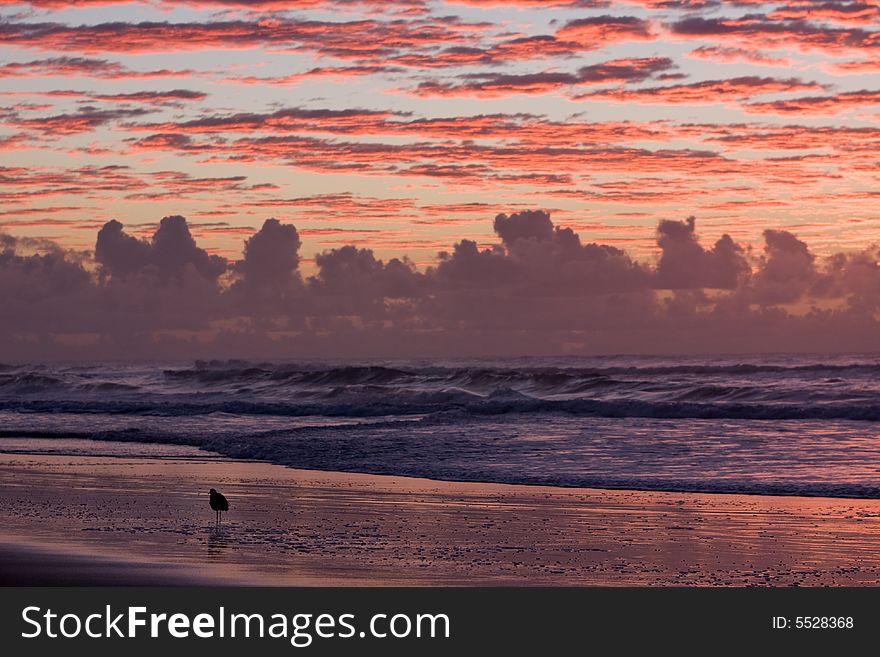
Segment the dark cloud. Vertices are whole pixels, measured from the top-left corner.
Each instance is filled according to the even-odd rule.
[[[24,116],[17,112],[5,112],[0,115],[0,123],[18,128],[30,132],[39,133],[46,137],[56,137],[90,132],[96,129],[123,119],[129,119],[151,113],[152,109],[127,107],[108,109],[91,106],[81,106],[74,112],[38,117]]]
[[[593,83],[602,84],[610,82],[624,82],[629,83],[642,82],[655,75],[676,68],[675,64],[671,59],[663,57],[653,57],[651,58],[627,59],[612,60],[600,64],[582,67],[578,72],[578,79],[580,83]]]
[[[95,259],[102,267],[102,272],[115,277],[125,278],[138,272],[149,263],[151,247],[147,242],[136,238],[125,233],[123,224],[115,220],[111,220],[102,227],[97,236],[95,251]]]
[[[189,70],[177,70],[159,69],[144,71],[138,71],[108,60],[82,57],[61,56],[21,62],[10,62],[0,66],[0,78],[39,77],[85,77],[117,80],[150,78],[191,76],[193,72]]]
[[[871,51],[879,47],[876,32],[859,27],[837,27],[802,19],[775,19],[767,15],[752,14],[738,18],[708,18],[700,16],[690,16],[668,25],[672,32],[685,37],[710,38],[720,42],[733,41],[738,45],[752,48],[797,49],[805,51],[823,51],[832,53],[851,52],[861,49]]]
[[[218,20],[206,22],[168,22],[148,21],[133,23],[119,21],[85,25],[68,25],[56,22],[0,22],[0,44],[47,50],[70,51],[85,55],[109,52],[132,54],[139,53],[188,51],[200,49],[220,49],[233,50],[273,46],[318,53],[330,57],[368,62],[384,61],[390,56],[400,51],[415,52],[428,47],[469,42],[471,29],[449,18],[416,18],[409,20],[371,20],[325,21],[275,17],[270,20]]]
[[[440,255],[436,265],[420,272],[409,259],[380,260],[373,251],[348,244],[316,254],[314,273],[306,278],[300,270],[301,239],[295,227],[270,218],[244,243],[241,260],[229,262],[199,248],[182,216],[165,217],[149,239],[129,234],[118,221],[107,222],[99,231],[92,262],[86,255],[63,250],[50,242],[0,235],[0,293],[3,357],[70,357],[73,343],[78,356],[110,357],[277,356],[415,356],[587,352],[825,350],[880,349],[880,326],[875,315],[880,305],[880,250],[876,247],[819,259],[799,238],[784,230],[766,230],[764,252],[755,256],[726,234],[708,247],[700,242],[694,220],[660,222],[657,231],[657,264],[636,261],[620,248],[584,242],[569,228],[555,225],[547,212],[534,210],[495,216],[496,242],[483,246],[465,238]]]
[[[720,103],[743,100],[769,93],[814,91],[824,88],[816,83],[803,81],[797,78],[779,78],[756,76],[740,76],[727,79],[709,80],[658,87],[650,87],[634,89],[620,87],[588,92],[577,95],[577,99],[618,102],[665,103],[671,104],[686,103]]]
[[[421,285],[422,275],[418,274],[410,261],[394,258],[385,263],[377,259],[371,250],[348,245],[316,255],[315,259],[318,270],[318,274],[310,280],[312,290],[319,296],[330,296],[343,298],[364,299],[371,302],[388,298],[409,298],[419,296],[423,289]]]
[[[267,10],[315,9],[336,8],[348,6],[357,6],[381,10],[384,0],[158,0],[162,5],[204,8],[214,8]],[[53,9],[64,9],[73,5],[81,7],[97,7],[120,4],[130,4],[130,0],[0,0],[0,6],[22,4],[28,4],[35,7]],[[424,0],[395,0],[395,4],[407,7],[420,7],[424,5]]]
[[[95,251],[97,261],[111,278],[124,278],[144,275],[157,278],[161,283],[182,282],[197,276],[208,282],[215,282],[226,269],[227,263],[223,258],[209,254],[197,245],[183,216],[169,216],[162,219],[157,230],[149,242],[135,238],[125,233],[121,224],[116,221],[108,222],[98,233]]]
[[[635,16],[614,16],[605,15],[571,20],[564,24],[556,33],[557,38],[584,44],[588,48],[598,48],[617,41],[638,40],[645,40],[653,38],[650,22]]]
[[[90,277],[78,261],[51,242],[24,238],[18,238],[0,233],[0,282],[3,290],[0,296],[7,299],[14,298],[22,302],[39,302],[71,296],[86,288],[90,282]]]
[[[82,330],[89,320],[83,315],[93,306],[91,302],[94,291],[90,275],[84,268],[76,255],[66,252],[49,242],[0,234],[0,307],[4,308],[0,316],[0,331],[6,344],[5,357],[13,357],[16,350],[12,342],[16,337],[67,329]]]
[[[441,261],[437,269],[437,276],[441,284],[453,283],[460,287],[464,283],[472,287],[502,287],[512,294],[563,296],[600,294],[633,290],[646,287],[649,277],[648,270],[630,259],[623,251],[606,245],[590,244],[584,245],[571,229],[554,226],[548,213],[541,211],[526,211],[509,215],[499,213],[494,222],[494,230],[502,240],[502,244],[480,251],[474,242],[463,241],[457,245],[452,253],[441,254]]]
[[[281,223],[275,218],[266,220],[260,230],[246,240],[244,247],[243,258],[236,266],[242,284],[249,292],[258,293],[262,291],[275,292],[288,290],[299,282],[297,271],[300,259],[299,252],[301,241],[295,226]]]
[[[828,278],[836,283],[837,287],[826,290],[830,296],[847,295],[850,306],[859,309],[869,316],[873,316],[880,308],[880,247],[872,246],[861,251],[852,253],[839,253],[830,257],[827,264]]]
[[[744,106],[747,111],[759,113],[808,115],[815,114],[837,114],[848,110],[880,106],[880,91],[868,90],[862,90],[829,95],[800,97],[767,102],[752,102]]]
[[[494,221],[494,229],[501,239],[508,248],[520,239],[530,239],[540,241],[548,241],[554,238],[554,227],[547,213],[540,211],[526,211],[520,213],[516,213],[509,216],[505,214],[499,214]]]
[[[434,95],[459,96],[466,95],[489,96],[501,96],[519,93],[545,93],[569,86],[642,82],[658,74],[675,68],[675,64],[669,58],[652,58],[612,60],[599,64],[586,66],[573,73],[557,72],[546,72],[523,74],[495,73],[497,72],[463,74],[451,82],[426,81],[419,84],[414,90],[417,95],[428,96]]]
[[[731,289],[736,288],[743,278],[750,270],[743,248],[734,242],[730,236],[725,234],[708,250],[699,243],[695,230],[695,219],[691,217],[685,221],[663,220],[657,227],[657,243],[661,250],[661,256],[656,269],[656,283],[658,288],[673,289],[710,288]]]
[[[764,234],[765,244],[765,257],[761,267],[755,278],[753,287],[756,300],[764,304],[791,303],[801,300],[818,282],[819,274],[816,268],[815,256],[811,253],[807,244],[788,231],[780,230],[765,230]]]

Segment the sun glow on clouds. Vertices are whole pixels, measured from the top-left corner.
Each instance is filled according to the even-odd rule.
[[[0,0],[0,191],[2,231],[17,238],[53,238],[65,249],[92,250],[96,228],[115,217],[137,235],[151,235],[160,216],[187,215],[192,232],[210,253],[238,260],[243,236],[253,235],[269,216],[298,226],[302,271],[316,271],[322,252],[352,243],[386,260],[408,256],[420,272],[440,262],[437,254],[465,237],[484,247],[496,238],[487,217],[541,207],[559,223],[579,230],[585,240],[621,246],[638,262],[656,263],[661,252],[656,231],[659,221],[696,215],[706,240],[728,234],[745,248],[763,249],[767,230],[794,230],[821,256],[866,247],[880,237],[877,149],[880,144],[880,3],[628,0],[623,2],[452,0],[158,0],[154,2]]]

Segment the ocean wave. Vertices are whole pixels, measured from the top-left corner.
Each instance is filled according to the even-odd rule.
[[[880,365],[866,361],[779,365],[747,363],[665,365],[649,362],[565,367],[554,365],[460,365],[414,363],[353,365],[251,363],[243,361],[208,361],[185,367],[127,366],[21,366],[0,372],[0,406],[42,409],[53,405],[83,412],[142,412],[177,413],[240,410],[246,414],[281,413],[376,414],[368,409],[376,405],[386,412],[430,412],[443,405],[474,407],[474,412],[492,412],[499,390],[519,393],[523,404],[535,411],[562,409],[572,413],[621,415],[629,406],[638,414],[715,416],[719,413],[740,413],[766,417],[780,411],[790,417],[813,412],[809,407],[819,404],[821,414],[874,417],[873,407],[880,404]],[[736,403],[756,405],[752,411],[730,407]],[[850,407],[864,404],[864,411]],[[772,412],[761,405],[778,408]]]
[[[507,483],[716,492],[874,497],[880,493],[876,465],[880,458],[875,422],[880,422],[880,365],[874,356],[829,356],[824,363],[812,358],[781,356],[773,358],[682,360],[637,357],[463,362],[279,363],[240,361],[207,361],[190,364],[23,364],[0,367],[0,436],[54,436],[192,445],[237,458],[258,459],[293,467]]]
[[[829,403],[815,404],[718,402],[706,403],[696,401],[658,402],[639,400],[543,399],[531,397],[512,389],[500,389],[484,397],[465,391],[443,391],[431,393],[349,395],[344,391],[333,401],[274,402],[213,398],[202,400],[141,400],[136,397],[116,400],[101,399],[79,400],[0,400],[0,410],[25,413],[120,414],[139,416],[186,416],[215,414],[219,413],[246,416],[291,416],[364,417],[418,415],[456,412],[473,415],[538,414],[556,413],[587,417],[682,419],[739,419],[762,420],[795,419],[880,421],[880,403]]]
[[[191,381],[206,384],[249,383],[257,381],[265,381],[277,384],[292,383],[317,386],[378,384],[394,382],[408,379],[414,376],[411,372],[380,366],[349,366],[330,368],[305,368],[294,365],[255,365],[245,366],[240,363],[229,365],[206,363],[197,363],[196,367],[184,369],[165,369],[162,374],[170,381]]]
[[[63,388],[65,387],[65,382],[61,379],[53,376],[30,371],[10,374],[0,374],[0,390],[9,391],[21,394],[31,393]]]
[[[184,386],[191,389],[259,392],[278,396],[297,393],[311,394],[330,389],[364,386],[387,386],[393,390],[435,390],[457,388],[483,394],[506,388],[542,398],[566,396],[608,396],[620,393],[635,398],[668,392],[667,401],[746,399],[758,401],[787,396],[798,402],[795,396],[806,391],[813,402],[844,393],[852,381],[866,382],[880,398],[880,388],[876,383],[880,370],[880,364],[874,362],[818,363],[784,365],[748,363],[659,365],[619,365],[580,367],[529,367],[406,365],[335,366],[299,364],[247,364],[236,362],[197,363],[195,367],[163,370],[164,381],[173,386]]]
[[[495,436],[488,454],[478,427],[448,421],[437,424],[429,420],[419,428],[428,431],[427,438],[400,422],[391,421],[372,424],[270,431],[249,435],[144,431],[139,428],[88,431],[0,430],[0,453],[3,449],[2,438],[70,439],[183,445],[195,447],[236,459],[265,461],[282,466],[317,470],[428,478],[437,480],[483,482],[520,485],[723,494],[767,495],[880,499],[880,487],[869,464],[855,462],[846,479],[835,468],[823,473],[807,461],[772,465],[744,461],[742,474],[722,476],[710,471],[714,457],[706,456],[707,465],[691,468],[692,475],[684,476],[668,463],[656,462],[650,452],[626,452],[626,463],[631,465],[649,457],[651,475],[633,474],[611,469],[604,473],[588,466],[582,471],[550,466],[554,461],[541,462],[536,468],[531,455],[514,441],[499,441],[497,424],[483,427]],[[482,456],[478,458],[451,452],[450,445],[468,453],[477,446]],[[669,459],[668,435],[659,439]],[[516,437],[522,430],[521,424],[509,433]],[[693,458],[689,450],[680,450],[684,458]],[[807,468],[812,477],[804,476],[803,468]],[[599,439],[603,450],[608,441]],[[635,467],[634,472],[643,472],[645,468]],[[788,449],[801,450],[797,444]]]
[[[195,367],[163,370],[169,379],[190,379],[202,381],[217,381],[266,377],[323,383],[330,381],[338,383],[383,382],[405,379],[422,378],[437,380],[467,382],[472,384],[497,385],[507,381],[530,381],[551,386],[565,385],[574,380],[586,380],[618,374],[666,375],[671,374],[719,375],[732,374],[738,375],[767,373],[782,374],[818,372],[880,374],[880,360],[841,362],[812,362],[792,364],[735,362],[715,364],[703,363],[571,366],[480,366],[402,365],[398,367],[383,365],[342,366],[297,364],[250,363],[242,361],[196,361]]]

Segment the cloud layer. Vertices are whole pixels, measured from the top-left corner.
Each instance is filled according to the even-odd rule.
[[[876,244],[880,243],[880,58],[880,1],[718,0],[89,0],[0,0],[0,228],[4,241],[4,301],[18,313],[2,320],[8,343],[23,353],[185,355],[190,351],[272,354],[399,353],[721,350],[875,348]]]
[[[547,211],[529,210],[496,215],[492,226],[498,240],[484,247],[464,238],[438,254],[434,265],[422,271],[406,258],[379,259],[372,250],[348,244],[317,254],[313,275],[300,271],[300,238],[296,227],[270,218],[244,242],[241,257],[234,261],[210,254],[197,244],[183,216],[164,217],[150,237],[135,238],[117,221],[107,222],[98,232],[93,253],[70,252],[49,241],[0,235],[0,300],[5,310],[0,326],[6,358],[40,354],[44,357],[188,357],[200,355],[256,357],[496,355],[666,351],[713,352],[814,349],[820,341],[827,349],[880,349],[880,249],[875,247],[820,259],[794,233],[778,230],[765,230],[763,250],[753,253],[726,234],[709,247],[700,241],[695,220],[663,220],[656,228],[657,261],[641,262],[614,246],[583,242],[572,229],[554,224]]]

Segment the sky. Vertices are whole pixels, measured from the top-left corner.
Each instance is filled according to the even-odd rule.
[[[112,0],[0,2],[0,300],[8,311],[0,321],[8,352],[33,357],[151,357],[191,355],[439,355],[788,350],[878,350],[880,179],[880,2],[657,0],[449,0],[155,0],[131,3]]]

